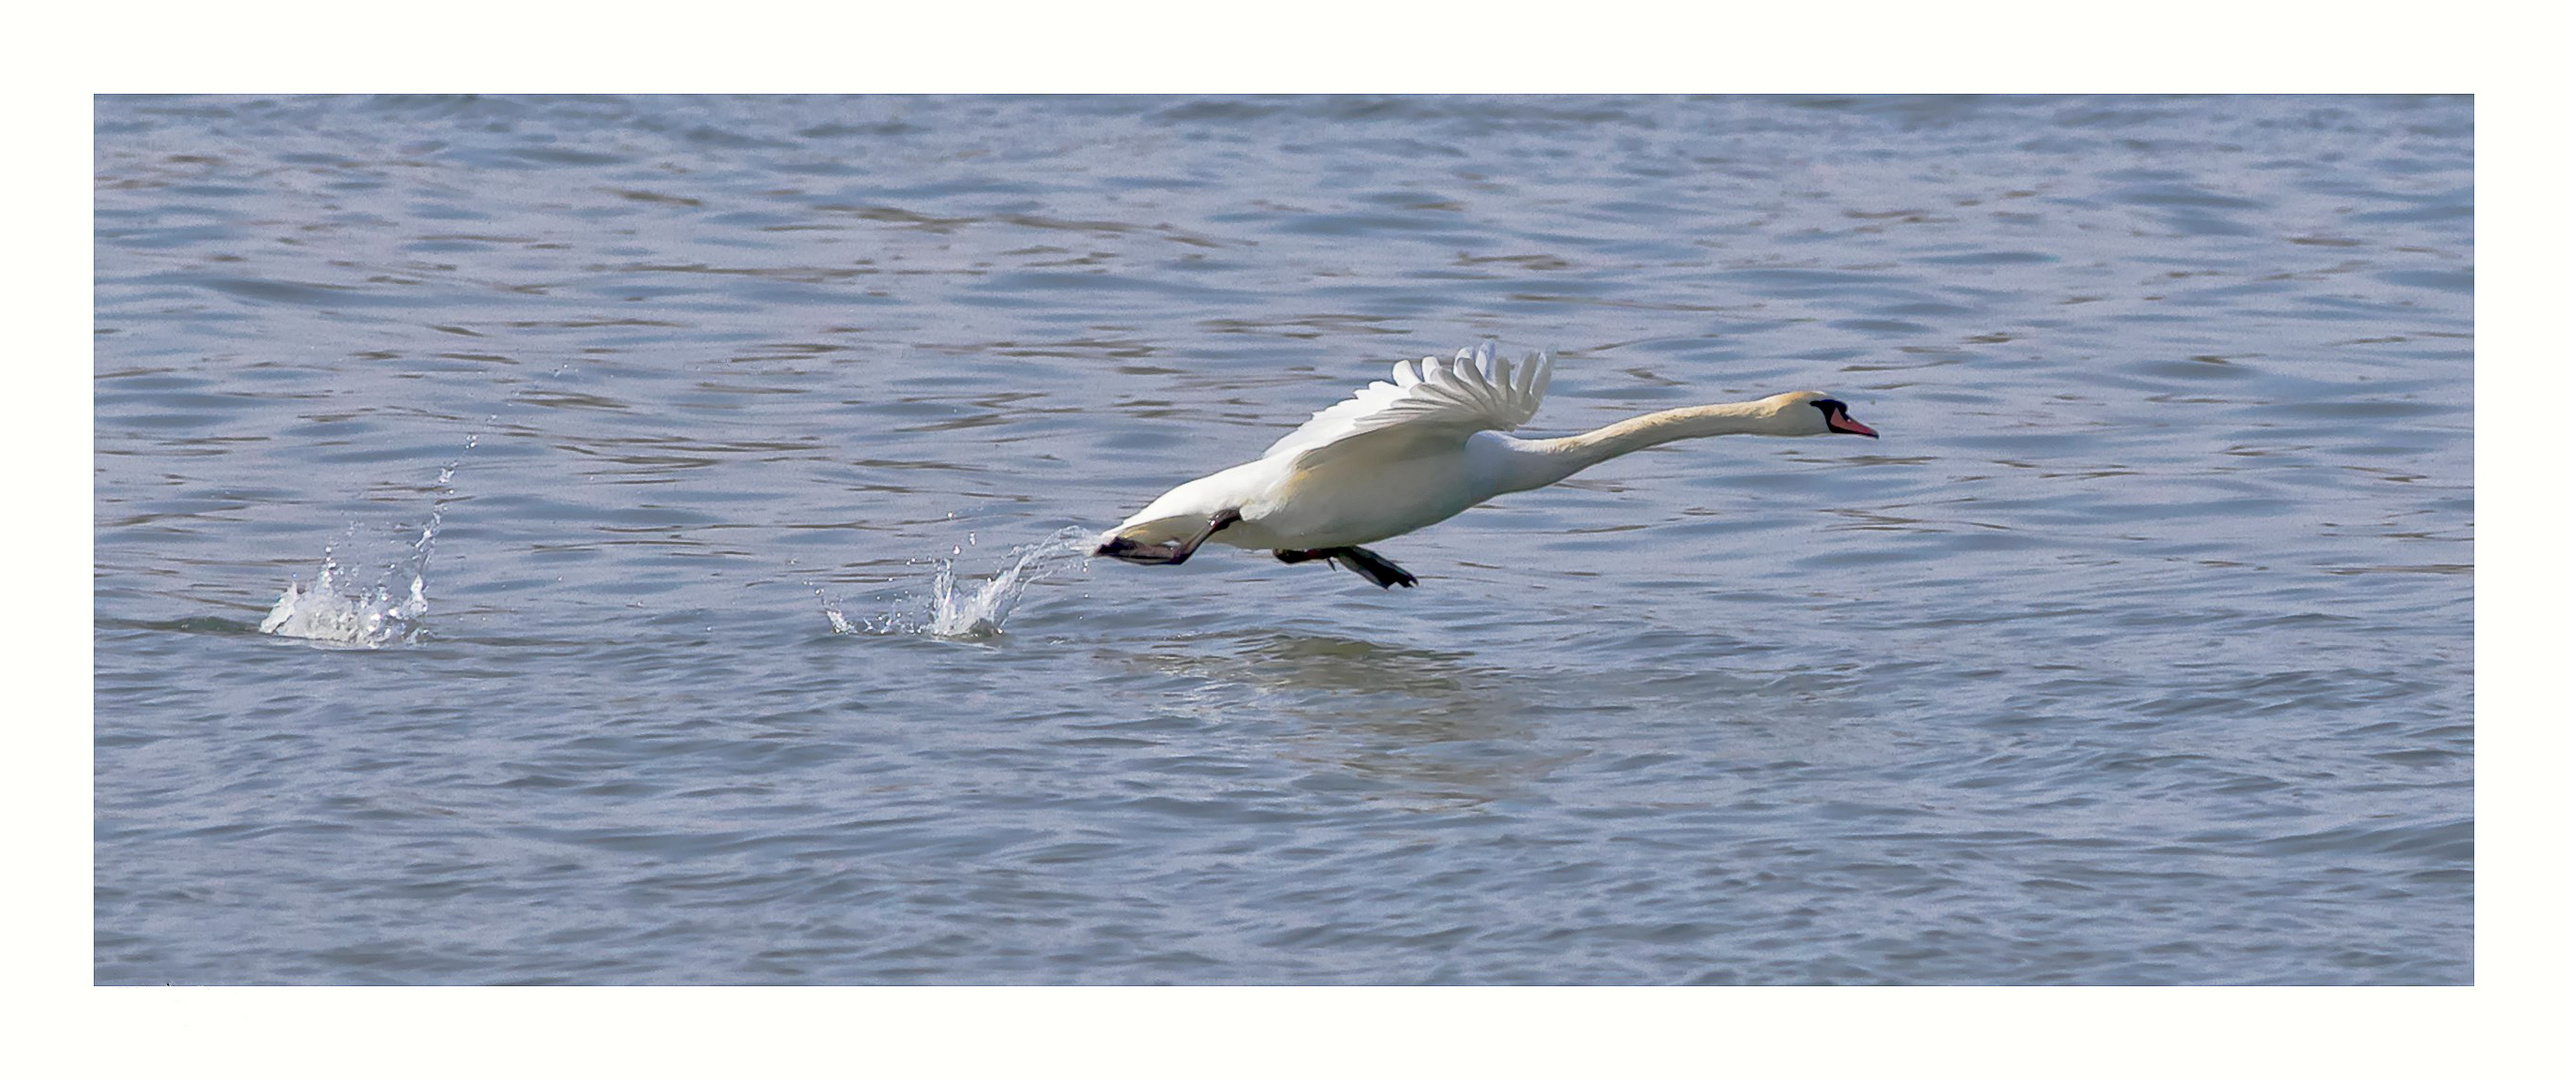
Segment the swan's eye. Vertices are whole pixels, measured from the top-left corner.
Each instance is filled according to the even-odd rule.
[[[1820,410],[1824,415],[1832,417],[1845,411],[1847,407],[1843,402],[1833,399],[1819,399],[1809,402],[1812,406]]]

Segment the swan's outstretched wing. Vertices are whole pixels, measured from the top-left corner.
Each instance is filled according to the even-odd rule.
[[[1297,456],[1362,435],[1397,428],[1418,435],[1449,433],[1457,441],[1481,430],[1513,430],[1534,416],[1550,380],[1553,361],[1548,353],[1529,355],[1518,370],[1497,354],[1494,343],[1484,343],[1475,349],[1460,349],[1449,363],[1432,357],[1395,364],[1390,382],[1376,381],[1345,400],[1322,411],[1268,448],[1265,457]]]

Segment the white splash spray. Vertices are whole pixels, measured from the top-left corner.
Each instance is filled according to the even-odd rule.
[[[840,605],[824,598],[823,610],[836,633],[915,634],[957,639],[983,639],[998,635],[1030,586],[1071,565],[1084,565],[1099,539],[1093,530],[1067,526],[1043,540],[1011,550],[1012,562],[986,581],[975,584],[957,579],[956,562],[964,551],[958,546],[951,557],[939,560],[928,594],[903,598],[893,610],[851,622]]]
[[[454,496],[453,477],[462,455],[440,468],[435,487],[439,490],[427,522],[402,556],[387,563],[371,586],[359,583],[356,573],[338,561],[339,543],[326,546],[322,566],[309,586],[295,577],[258,627],[262,633],[309,640],[322,645],[373,648],[415,641],[428,608],[425,576],[447,501]],[[480,432],[467,438],[464,454],[477,447]],[[354,539],[358,528],[352,524],[342,542]]]

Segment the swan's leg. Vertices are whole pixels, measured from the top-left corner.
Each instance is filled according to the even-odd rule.
[[[1281,549],[1274,552],[1278,560],[1291,564],[1326,558],[1334,565],[1343,564],[1376,585],[1387,589],[1393,586],[1414,587],[1417,579],[1387,559],[1365,548],[1349,546],[1336,548],[1303,550]]]
[[[1224,509],[1213,515],[1203,529],[1188,539],[1158,544],[1143,544],[1121,537],[1114,538],[1099,546],[1094,553],[1142,564],[1175,565],[1184,563],[1202,543],[1221,530],[1242,520],[1237,509]]]

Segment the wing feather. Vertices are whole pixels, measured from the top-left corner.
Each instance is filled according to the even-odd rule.
[[[1552,359],[1548,353],[1529,354],[1519,369],[1498,355],[1494,342],[1458,351],[1450,362],[1431,357],[1394,364],[1390,381],[1374,381],[1351,397],[1319,412],[1267,449],[1266,456],[1301,455],[1360,435],[1396,428],[1412,428],[1416,434],[1445,433],[1458,440],[1482,430],[1512,431],[1532,418],[1550,382]]]

